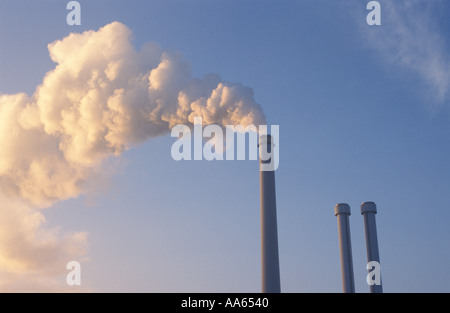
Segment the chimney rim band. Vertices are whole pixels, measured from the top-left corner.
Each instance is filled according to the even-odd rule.
[[[376,214],[377,212],[377,208],[375,203],[373,202],[365,202],[360,205],[361,210],[361,214],[363,214],[367,213],[372,212]]]
[[[351,215],[351,213],[350,206],[346,203],[338,203],[340,204],[336,204],[335,209],[335,216],[337,216],[339,214],[346,214]]]

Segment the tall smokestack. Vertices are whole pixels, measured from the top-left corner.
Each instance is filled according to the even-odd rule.
[[[373,202],[366,202],[361,204],[361,213],[364,218],[364,223],[366,243],[367,257],[368,263],[374,261],[380,263],[379,250],[378,245],[376,224],[375,215],[377,212],[376,204]],[[374,284],[370,285],[370,293],[382,293],[383,291],[380,276],[380,284]]]
[[[347,203],[343,203],[335,205],[335,216],[337,216],[339,239],[340,251],[341,265],[342,279],[343,293],[355,293],[354,277],[353,268],[352,254],[351,241],[349,220],[350,212],[350,207]]]
[[[261,212],[261,237],[262,259],[262,293],[281,293],[280,282],[279,259],[278,245],[277,224],[276,202],[275,181],[275,174],[274,167],[267,167],[267,165],[276,163],[270,158],[273,158],[273,148],[274,144],[272,136],[268,135],[261,135],[259,138],[260,172],[260,190]]]

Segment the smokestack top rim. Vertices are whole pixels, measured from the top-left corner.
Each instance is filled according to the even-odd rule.
[[[351,215],[351,212],[349,204],[345,203],[339,203],[335,205],[335,216],[336,216],[340,214],[346,214]]]
[[[264,135],[260,135],[258,139],[258,147],[262,145],[269,145],[269,143],[272,147],[276,144],[273,143],[273,137],[269,134],[262,134]]]
[[[360,209],[361,207],[361,214],[363,214],[367,213],[372,212],[376,214],[377,212],[377,208],[375,203],[370,201],[369,201],[361,204]]]

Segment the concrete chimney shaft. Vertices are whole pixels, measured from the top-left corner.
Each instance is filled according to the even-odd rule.
[[[368,263],[372,261],[380,262],[377,234],[375,215],[377,212],[377,208],[375,202],[365,202],[361,204],[361,213],[364,218],[364,223],[366,244],[367,256]],[[370,293],[382,293],[383,289],[382,284],[378,285],[374,284],[370,286]],[[380,281],[381,283],[381,276]]]
[[[347,203],[343,203],[335,205],[335,216],[337,216],[339,238],[340,254],[341,262],[342,284],[344,293],[355,293],[354,275],[353,268],[352,252],[350,230],[349,218],[350,214],[350,207]]]
[[[270,163],[271,160],[265,157],[272,154],[274,142],[270,135],[261,135],[259,138],[260,166],[260,190],[261,212],[261,242],[262,264],[262,293],[281,293],[280,280],[279,257],[278,245],[277,222],[276,202],[275,179],[275,171],[261,170],[261,164]],[[260,157],[263,155],[265,160]]]

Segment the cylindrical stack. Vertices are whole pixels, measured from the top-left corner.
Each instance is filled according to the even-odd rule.
[[[349,220],[350,212],[350,207],[347,203],[343,203],[335,205],[335,216],[337,216],[339,238],[340,252],[341,261],[342,283],[344,293],[355,293],[354,277],[353,268],[352,254],[351,241]]]
[[[272,151],[273,144],[271,135],[261,135],[259,139],[260,165],[260,189],[261,211],[261,237],[262,259],[262,293],[278,293],[281,291],[280,284],[279,257],[278,246],[277,223],[276,203],[275,182],[275,174],[274,170],[267,170],[267,166],[263,171],[261,165],[266,165],[271,163]]]
[[[373,202],[366,202],[361,205],[361,213],[364,218],[364,223],[366,243],[367,257],[368,263],[374,261],[380,263],[379,250],[378,245],[376,224],[375,215],[377,212],[376,204]],[[380,276],[380,284],[378,285],[376,284],[370,285],[370,293],[382,293],[383,291]]]

